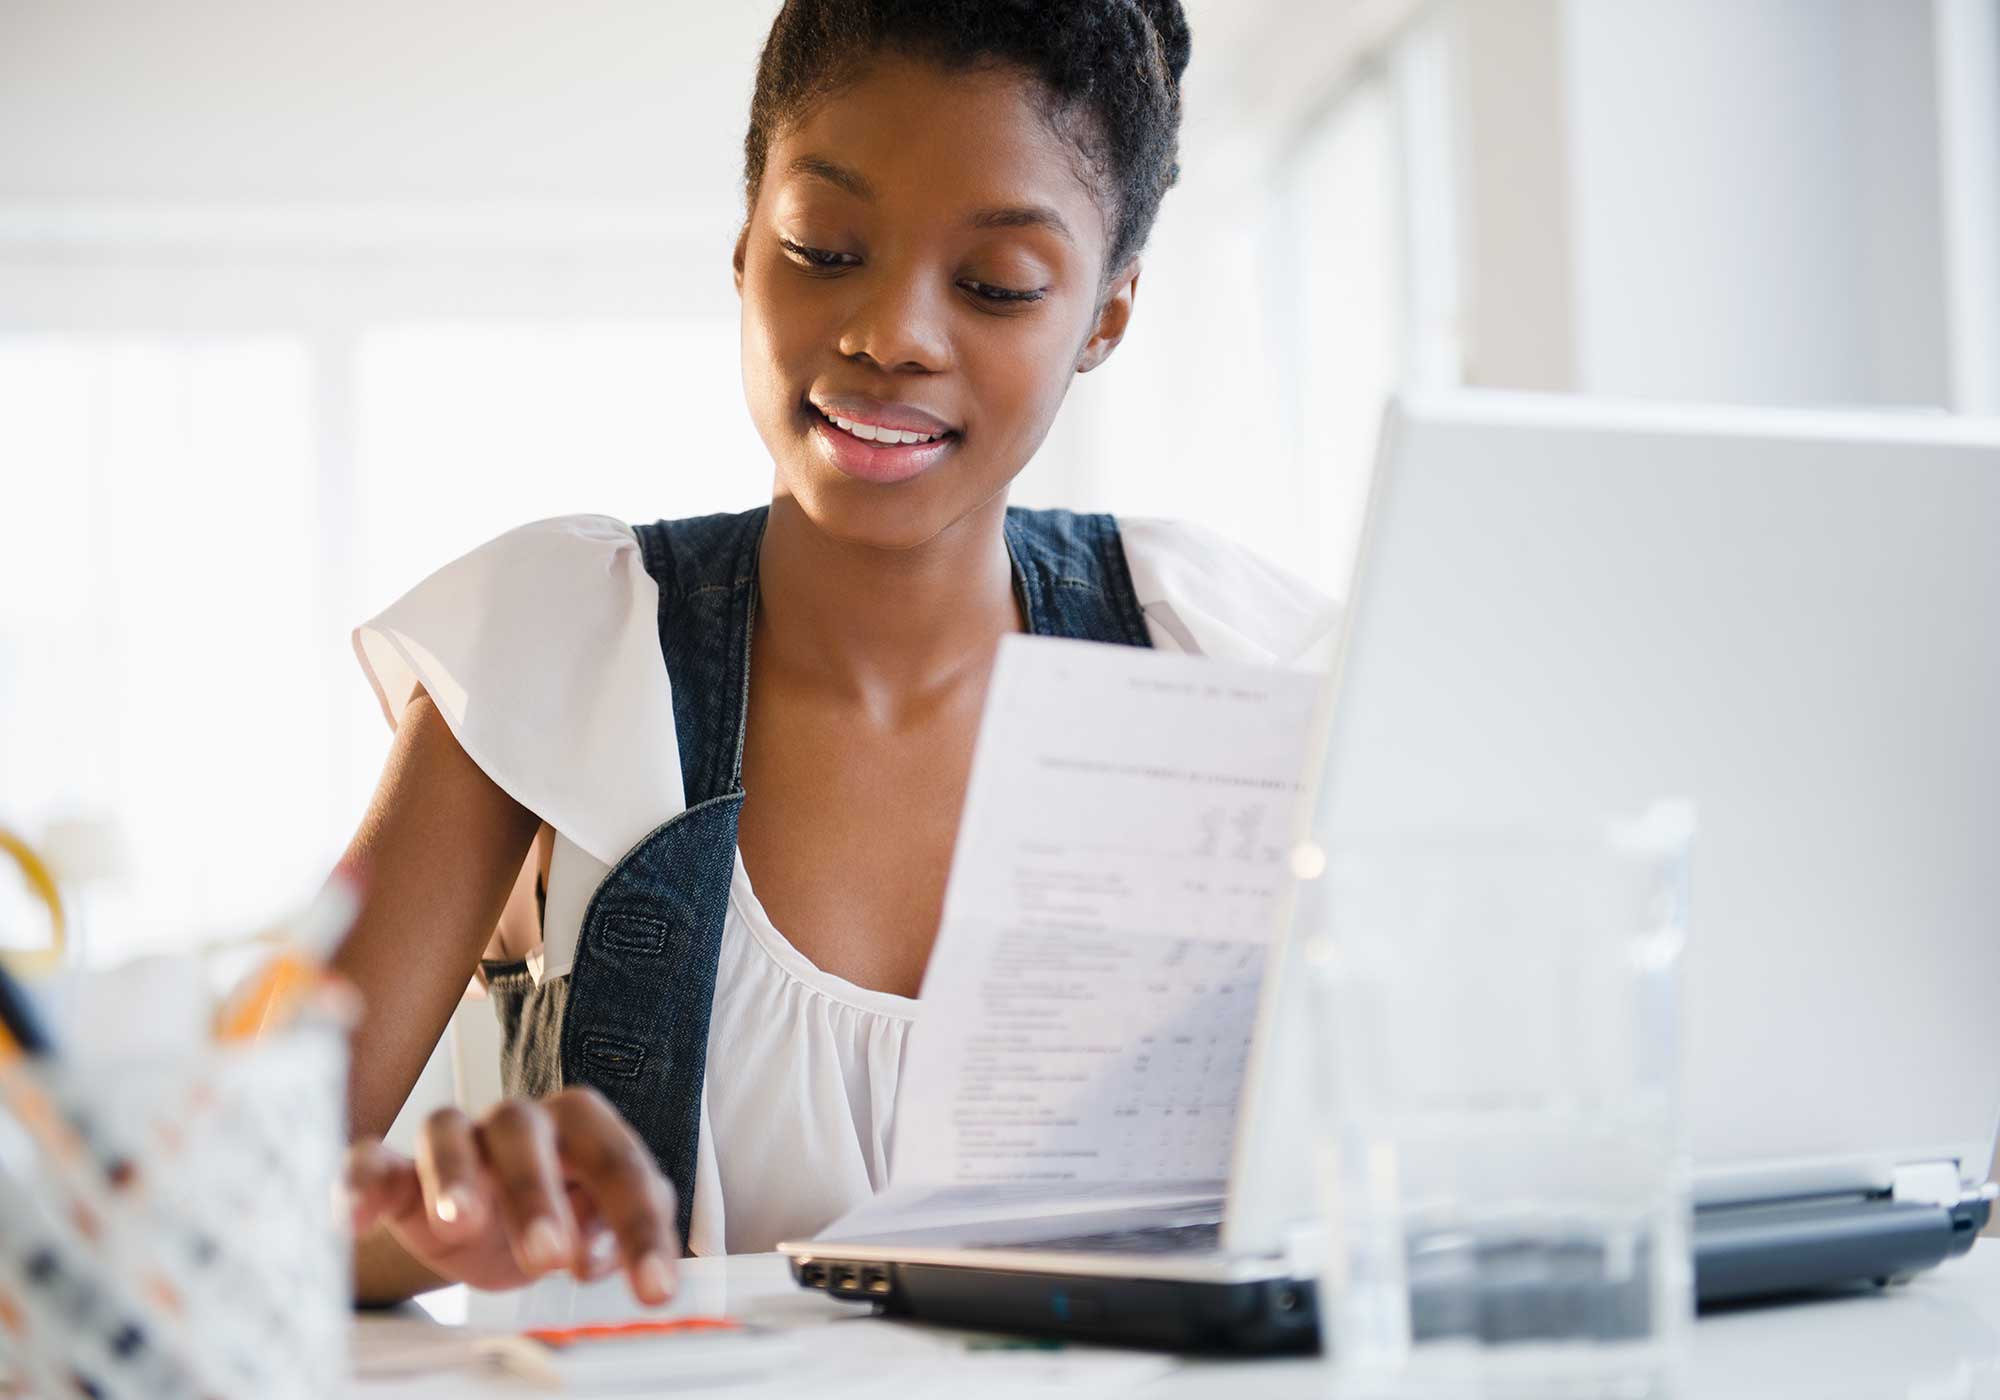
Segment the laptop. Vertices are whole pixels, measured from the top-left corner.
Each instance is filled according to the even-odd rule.
[[[1367,830],[1572,825],[1687,795],[1700,813],[1693,926],[1684,968],[1686,1115],[1694,1163],[1696,1290],[1704,1305],[1905,1278],[1968,1250],[1992,1208],[1987,1176],[2000,1116],[2000,811],[2000,424],[1939,417],[1651,407],[1559,398],[1470,393],[1396,401],[1388,412],[1332,688],[1311,828],[1323,846]],[[1315,1220],[1305,996],[1295,929],[1270,944],[1226,1181],[1022,1193],[1018,1214],[989,1187],[957,1218],[946,1187],[921,1228],[888,1228],[867,1206],[814,1238],[781,1245],[801,1286],[937,1322],[1195,1350],[1267,1351],[1312,1346],[1322,1241]]]

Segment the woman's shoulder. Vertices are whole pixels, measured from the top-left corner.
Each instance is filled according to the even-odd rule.
[[[648,584],[637,538],[631,526],[606,515],[570,515],[536,521],[505,531],[435,569],[355,631],[355,645],[392,723],[408,697],[385,671],[404,669],[385,665],[392,653],[412,663],[416,652],[478,672],[520,667],[525,649],[556,646],[587,654],[612,632],[622,632]]]
[[[460,560],[488,556],[528,559],[535,557],[578,557],[635,552],[639,545],[634,527],[622,520],[603,514],[573,514],[546,518],[515,526],[478,545]]]
[[[634,528],[610,516],[573,515],[532,522],[498,535],[438,569],[353,632],[353,648],[392,727],[417,689],[425,690],[466,753],[514,798],[607,864],[663,816],[662,794],[678,809],[682,780],[657,626],[659,596]]]
[[[629,571],[644,572],[639,541],[633,526],[607,515],[579,514],[547,518],[519,525],[492,537],[433,569],[385,611],[385,615],[416,605],[439,606],[476,600],[490,605],[496,598],[525,603],[553,591],[569,602],[604,591],[607,583],[620,584]]]
[[[1306,666],[1325,666],[1330,660],[1341,614],[1338,602],[1308,582],[1252,550],[1207,527],[1183,521],[1140,517],[1119,517],[1119,530],[1137,599],[1146,616],[1157,646],[1228,659]]]

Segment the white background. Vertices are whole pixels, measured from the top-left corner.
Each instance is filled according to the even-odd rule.
[[[100,959],[243,931],[309,890],[341,849],[373,783],[388,737],[348,651],[347,630],[442,561],[521,520],[580,510],[640,519],[750,506],[767,497],[770,469],[741,404],[729,256],[751,71],[772,3],[306,0],[0,0],[0,822],[52,847],[81,898],[86,955]],[[1199,518],[1339,592],[1383,395],[1399,383],[1473,383],[1649,397],[2000,410],[2000,0],[1195,0],[1183,181],[1162,210],[1130,338],[1104,370],[1081,381],[1015,500]],[[0,875],[0,937],[32,938],[21,901]]]

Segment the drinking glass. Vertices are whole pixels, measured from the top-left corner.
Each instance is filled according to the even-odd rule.
[[[1680,1109],[1679,967],[1686,934],[1689,812],[1666,806],[1645,819],[1583,834],[1435,833],[1356,837],[1327,843],[1320,874],[1301,886],[1305,964],[1313,983],[1321,1116],[1317,1141],[1329,1246],[1321,1297],[1322,1336],[1336,1395],[1376,1397],[1655,1397],[1675,1392],[1691,1314],[1688,1175]]]

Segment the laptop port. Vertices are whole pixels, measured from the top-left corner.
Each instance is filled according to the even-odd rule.
[[[842,1292],[854,1292],[857,1282],[857,1273],[852,1265],[836,1264],[830,1267],[830,1286],[833,1291]]]
[[[827,1271],[824,1265],[813,1261],[806,1261],[801,1263],[800,1272],[801,1283],[809,1287],[820,1288],[825,1286],[827,1279]]]
[[[862,1269],[860,1274],[861,1288],[868,1293],[878,1295],[887,1295],[890,1291],[890,1282],[886,1269],[879,1266],[867,1266]]]

